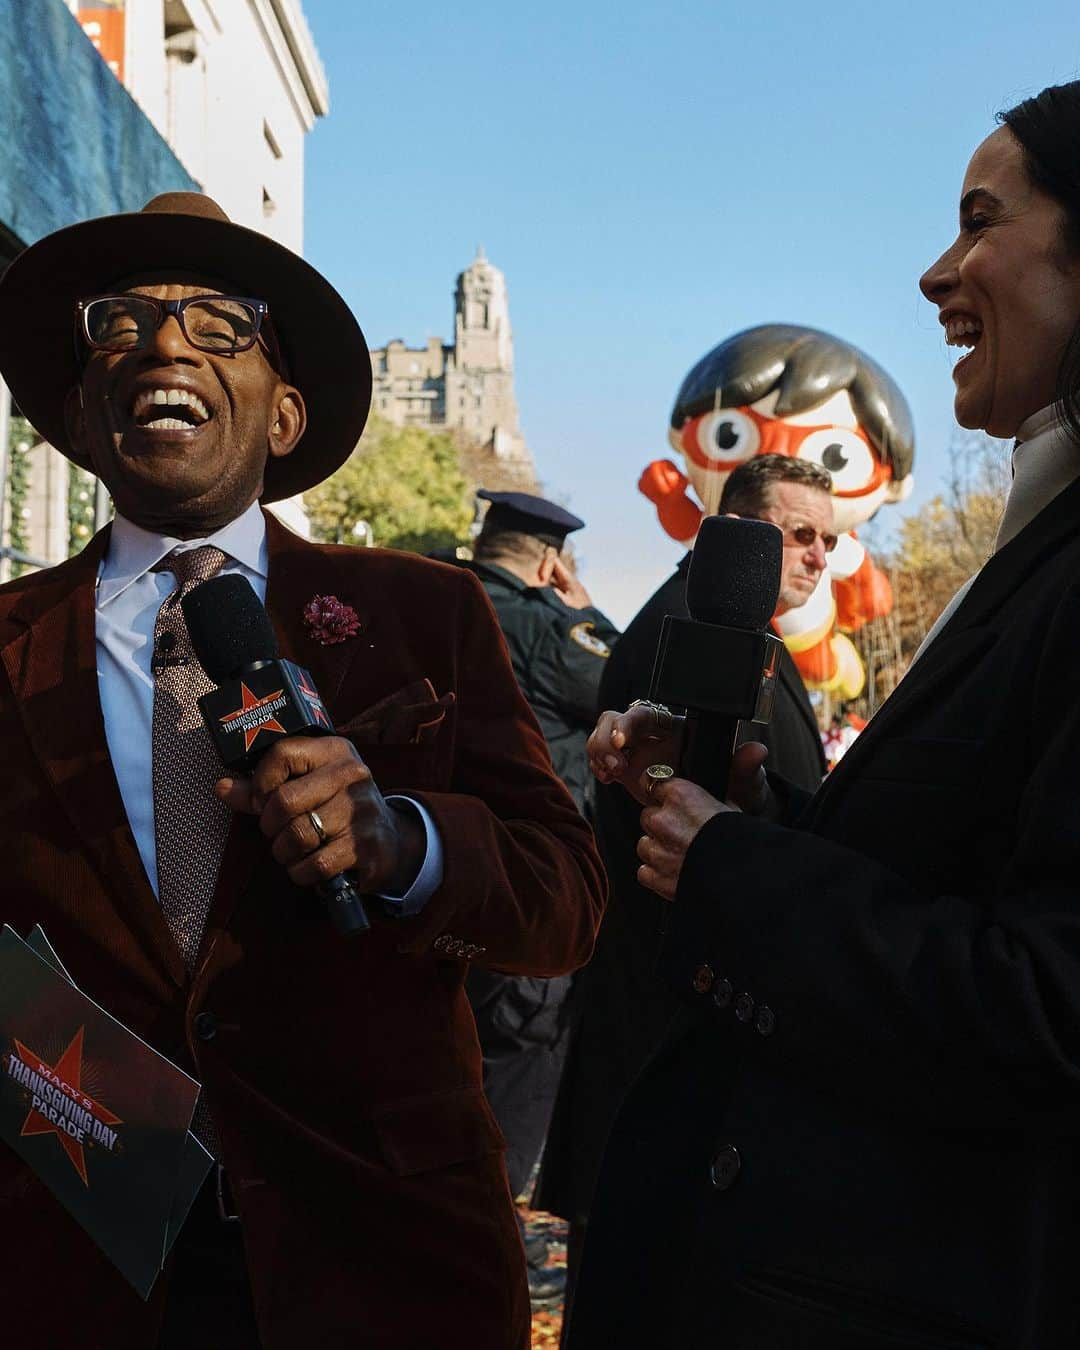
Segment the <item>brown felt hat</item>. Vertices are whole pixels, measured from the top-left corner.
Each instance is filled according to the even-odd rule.
[[[17,256],[0,279],[0,368],[19,408],[43,438],[83,468],[92,468],[70,445],[64,422],[64,398],[81,377],[73,337],[76,301],[114,287],[120,279],[169,269],[215,276],[244,287],[243,293],[265,301],[288,369],[288,379],[303,395],[308,418],[304,436],[288,457],[268,459],[262,501],[276,501],[303,491],[324,480],[348,458],[363,431],[371,400],[372,372],[366,339],[346,303],[325,278],[299,256],[259,232],[232,223],[213,199],[198,193],[176,192],[155,197],[139,212],[94,218],[47,235]]]

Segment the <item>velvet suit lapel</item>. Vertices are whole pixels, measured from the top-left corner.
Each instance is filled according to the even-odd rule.
[[[3,645],[2,659],[30,745],[64,810],[101,878],[101,882],[136,939],[175,983],[183,982],[183,966],[144,870],[126,814],[107,745],[98,689],[95,637],[95,592],[98,568],[107,543],[108,529],[98,534],[75,559],[39,574],[9,610],[8,624],[17,630]]]
[[[322,698],[331,709],[361,644],[352,641],[326,646],[313,641],[306,632],[302,617],[304,607],[314,594],[334,593],[333,566],[319,549],[286,528],[271,514],[264,511],[267,535],[268,571],[266,606],[272,620],[282,656],[308,669]],[[266,854],[267,845],[253,816],[234,817],[222,858],[214,898],[210,907],[200,959],[204,966],[217,935],[227,927],[231,914],[248,885],[256,863]]]
[[[818,819],[822,811],[830,808],[883,738],[897,732],[927,701],[944,696],[955,676],[994,645],[998,634],[993,622],[1001,609],[1027,579],[1080,533],[1080,480],[1060,494],[1006,546],[991,557],[942,631],[901,681],[812,800],[809,819]]]
[[[269,513],[263,512],[266,520],[269,569],[266,606],[271,616],[283,656],[309,670],[325,703],[332,708],[353,662],[361,649],[367,649],[368,643],[356,639],[325,645],[314,640],[306,630],[302,615],[305,607],[315,594],[335,594],[335,570],[332,560],[316,546],[294,534]],[[363,609],[363,597],[339,595],[340,599],[360,611],[363,634],[368,627]]]

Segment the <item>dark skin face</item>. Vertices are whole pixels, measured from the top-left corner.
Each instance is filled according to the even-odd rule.
[[[147,530],[180,538],[199,538],[213,533],[238,516],[260,496],[267,459],[291,454],[303,432],[307,418],[301,394],[273,369],[261,339],[250,350],[234,355],[203,352],[187,343],[175,317],[169,315],[146,348],[121,354],[90,352],[80,386],[70,392],[64,412],[72,444],[107,485],[119,513]],[[178,299],[201,293],[226,293],[209,279],[186,277],[157,283],[117,287],[117,292],[145,294],[161,299]],[[185,400],[179,404],[148,404],[148,397],[158,390]],[[182,427],[160,425],[164,417],[185,422]]]
[[[260,496],[267,457],[291,454],[303,432],[307,418],[301,394],[273,369],[261,341],[237,355],[203,352],[187,343],[176,318],[170,314],[145,349],[119,354],[91,352],[79,387],[70,392],[65,410],[71,443],[107,485],[119,513],[144,529],[176,538],[203,538],[237,518]],[[352,743],[342,737],[288,737],[271,747],[250,779],[221,779],[216,792],[234,810],[257,815],[275,857],[298,885],[311,885],[353,868],[366,890],[404,894],[417,874],[426,847],[423,827],[413,815],[387,804]],[[238,294],[239,289],[208,278],[173,273],[157,283],[115,285],[114,293],[139,293],[170,301],[197,294]],[[308,813],[315,810],[324,824],[326,840],[321,840]],[[163,391],[168,401],[153,400],[154,391]]]

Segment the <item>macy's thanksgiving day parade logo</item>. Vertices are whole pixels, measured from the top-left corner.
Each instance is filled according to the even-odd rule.
[[[84,1184],[89,1186],[84,1147],[98,1147],[113,1155],[119,1151],[120,1143],[115,1127],[123,1121],[81,1090],[84,1027],[80,1027],[63,1053],[51,1064],[17,1039],[12,1040],[12,1049],[3,1056],[3,1069],[18,1086],[29,1104],[29,1110],[20,1132],[22,1136],[54,1134]]]

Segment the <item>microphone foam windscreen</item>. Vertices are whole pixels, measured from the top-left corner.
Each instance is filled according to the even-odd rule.
[[[783,533],[774,523],[752,519],[713,515],[703,520],[695,543],[687,580],[686,603],[692,618],[698,621],[738,629],[763,629],[774,615],[780,587]]]
[[[236,573],[212,578],[194,588],[182,598],[181,603],[195,655],[211,680],[218,685],[237,676],[243,668],[255,662],[274,659],[278,654],[277,640],[269,617],[247,578]]]

